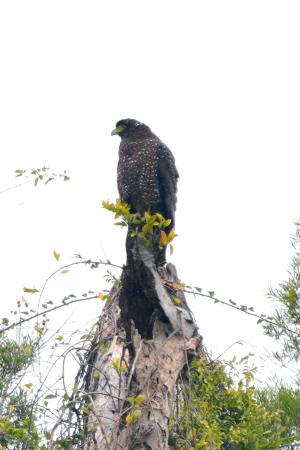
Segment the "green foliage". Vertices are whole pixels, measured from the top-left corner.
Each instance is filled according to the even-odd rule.
[[[131,424],[136,422],[139,418],[142,412],[138,405],[142,403],[145,399],[144,395],[138,395],[135,397],[127,396],[126,400],[131,406],[129,413],[127,414],[125,419],[127,424]]]
[[[155,241],[153,237],[157,231],[159,234],[159,239],[158,246],[160,250],[167,246],[176,236],[173,228],[167,235],[165,229],[171,224],[171,220],[163,217],[160,213],[150,214],[149,212],[145,212],[143,217],[138,214],[134,214],[130,212],[130,206],[126,203],[122,203],[120,199],[116,199],[116,203],[111,203],[108,201],[103,201],[102,206],[107,210],[115,213],[115,220],[121,219],[121,221],[116,222],[115,225],[129,228],[131,237],[140,236],[147,247],[151,247]]]
[[[20,382],[28,367],[32,364],[35,354],[37,346],[37,341],[33,341],[27,337],[22,338],[19,342],[10,338],[6,334],[1,334],[0,339],[0,449],[23,449],[26,441],[26,448],[34,450],[42,447],[39,444],[39,437],[35,423],[36,419],[33,413],[33,404],[26,390],[30,389],[33,384],[27,383],[24,388],[20,387]]]
[[[272,318],[272,322],[264,326],[265,333],[279,341],[282,345],[281,352],[276,352],[275,357],[282,362],[291,359],[299,360],[300,354],[300,224],[296,223],[296,232],[292,240],[292,245],[294,250],[294,254],[290,265],[289,276],[287,280],[279,284],[278,288],[270,289],[269,296],[276,304],[276,312]]]
[[[20,388],[16,390],[15,395],[11,395],[6,404],[3,412],[0,418],[0,449],[13,449],[15,450],[23,448],[25,442],[27,443],[26,448],[34,450],[43,448],[40,444],[40,440],[35,423],[36,419],[32,414],[32,403],[26,392]]]
[[[127,424],[132,424],[136,422],[139,418],[141,415],[142,411],[140,409],[136,408],[132,408],[130,412],[126,417],[125,419]]]
[[[189,382],[182,383],[178,388],[178,396],[177,405],[173,420],[174,424],[173,429],[177,436],[176,443],[176,449],[181,450],[214,450],[226,448],[231,444],[235,450],[253,450],[280,449],[281,437],[283,431],[279,412],[269,410],[259,403],[256,397],[256,390],[250,385],[253,377],[253,370],[248,368],[244,370],[243,378],[235,385],[232,377],[226,373],[224,366],[217,362],[208,363],[203,360],[193,362],[189,372]]]
[[[120,358],[115,358],[112,363],[113,367],[116,371],[120,373],[124,373],[126,371],[127,367],[125,362],[120,360]]]
[[[286,386],[280,385],[279,387],[275,387],[262,390],[257,392],[260,404],[270,411],[281,411],[281,421],[284,428],[283,439],[284,445],[300,443],[300,389],[292,389]]]
[[[19,169],[15,170],[15,176],[18,177],[33,178],[34,182],[34,186],[37,186],[38,183],[42,181],[46,184],[47,184],[57,178],[64,180],[62,181],[67,181],[70,179],[65,170],[62,174],[58,174],[49,171],[51,170],[47,167],[41,167],[43,168],[33,169],[27,169],[29,170]]]
[[[66,437],[58,439],[55,443],[55,450],[69,450],[77,448],[82,448],[83,447],[78,447],[82,441],[83,436],[79,433],[79,434],[74,435],[71,437]]]
[[[133,214],[130,213],[130,211],[129,207],[127,203],[123,203],[117,198],[115,204],[108,201],[103,201],[102,204],[103,208],[107,209],[107,210],[115,213],[114,219],[116,220],[120,218],[121,216],[122,220],[122,221],[115,224],[121,226],[126,226],[131,223],[133,222]]]
[[[37,343],[26,337],[20,344],[14,340],[10,339],[5,335],[0,335],[0,391],[4,386],[11,378],[19,377],[22,372],[22,370],[26,369],[32,360]]]

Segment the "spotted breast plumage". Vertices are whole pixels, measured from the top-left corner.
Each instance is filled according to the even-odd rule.
[[[168,231],[175,226],[175,212],[177,199],[176,195],[177,191],[177,181],[179,176],[175,164],[175,159],[168,147],[152,132],[148,126],[134,119],[126,119],[118,121],[112,133],[121,136],[121,141],[119,149],[119,157],[117,179],[119,193],[121,201],[129,204],[131,212],[143,214],[147,211],[152,214],[156,213],[160,213],[167,219],[171,219],[171,223],[167,230]]]

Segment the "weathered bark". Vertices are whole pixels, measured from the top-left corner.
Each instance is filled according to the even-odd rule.
[[[91,399],[86,422],[86,437],[84,450],[108,450],[131,449],[164,450],[168,448],[169,422],[173,407],[175,387],[179,375],[184,369],[190,356],[200,352],[201,338],[186,302],[173,265],[169,264],[158,272],[155,266],[152,251],[145,247],[142,240],[128,237],[127,242],[127,263],[122,275],[120,288],[113,290],[111,295],[112,300],[106,304],[99,321],[97,334],[91,354],[88,374],[86,378],[86,391]]]

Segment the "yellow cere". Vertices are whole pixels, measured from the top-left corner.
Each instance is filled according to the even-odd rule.
[[[121,133],[126,127],[125,125],[120,125],[116,127],[116,131],[117,133]]]

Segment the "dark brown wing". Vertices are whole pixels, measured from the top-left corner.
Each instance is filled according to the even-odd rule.
[[[178,172],[176,168],[174,156],[167,146],[163,143],[159,143],[157,148],[158,164],[158,174],[159,184],[161,199],[162,209],[162,213],[167,219],[171,219],[172,223],[168,229],[175,228],[175,214],[177,198],[176,194],[177,192],[177,181],[179,176]]]

